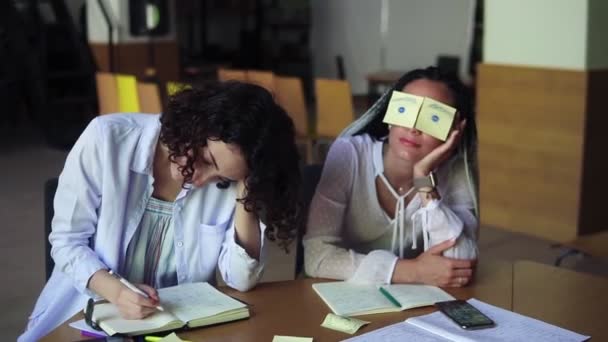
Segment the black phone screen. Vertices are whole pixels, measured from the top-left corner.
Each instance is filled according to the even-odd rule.
[[[465,329],[479,329],[492,327],[496,324],[492,320],[466,301],[460,300],[454,300],[450,301],[438,302],[434,304],[438,309],[462,328]]]

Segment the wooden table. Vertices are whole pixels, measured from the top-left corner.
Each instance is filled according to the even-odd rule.
[[[459,299],[477,298],[488,303],[533,317],[593,337],[592,341],[608,340],[608,326],[604,323],[608,314],[608,279],[588,275],[532,262],[520,262],[512,263],[484,260],[479,265],[475,283],[465,288],[446,290]],[[346,334],[320,327],[321,322],[330,311],[312,289],[311,284],[323,281],[315,278],[292,281],[260,284],[252,291],[244,293],[222,287],[223,291],[251,305],[251,317],[246,320],[177,333],[181,338],[193,341],[219,342],[234,341],[271,341],[274,335],[313,337],[315,342],[338,341],[351,336]],[[358,316],[372,323],[359,330],[358,335],[413,317],[435,311],[431,306],[394,313]],[[40,341],[74,341],[85,339],[80,334],[65,323]],[[80,313],[71,320],[82,319]]]
[[[259,284],[254,290],[244,293],[228,288],[220,288],[226,293],[249,304],[252,316],[247,320],[200,328],[190,331],[177,333],[181,338],[193,341],[217,342],[232,341],[271,341],[274,335],[304,336],[313,337],[315,342],[343,340],[350,335],[320,327],[320,325],[330,310],[312,288],[312,283],[324,281],[319,279],[302,279],[291,281]],[[510,263],[498,262],[481,262],[479,268],[476,281],[474,285],[458,289],[447,289],[453,296],[463,299],[474,297],[495,305],[510,309],[512,301],[512,267]],[[357,316],[372,323],[359,330],[359,335],[393,323],[399,322],[411,317],[429,313],[435,310],[431,306],[397,313]],[[65,323],[40,341],[76,341],[85,339],[78,331],[70,327]],[[82,315],[78,314],[69,321],[82,319]]]
[[[586,335],[592,336],[592,341],[608,341],[608,278],[600,277],[528,261],[519,261],[514,264],[513,279],[513,311]]]

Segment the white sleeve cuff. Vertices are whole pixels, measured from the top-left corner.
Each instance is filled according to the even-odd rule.
[[[395,265],[398,258],[391,252],[384,250],[374,250],[365,256],[356,270],[352,277],[346,280],[350,282],[369,284],[386,284],[390,282]]]

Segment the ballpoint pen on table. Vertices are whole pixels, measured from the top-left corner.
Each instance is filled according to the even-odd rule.
[[[148,294],[147,294],[128,281],[127,280],[116,273],[110,269],[109,274],[114,276],[115,277],[122,283],[131,290],[147,298],[149,298]],[[157,307],[156,305],[156,309],[160,311],[164,311],[164,309],[162,306],[158,305]]]

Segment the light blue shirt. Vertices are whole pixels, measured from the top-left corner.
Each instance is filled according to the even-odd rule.
[[[19,341],[34,341],[44,336],[83,308],[89,297],[96,296],[86,288],[90,277],[99,269],[111,269],[122,273],[127,248],[142,218],[147,203],[153,192],[152,164],[160,130],[159,115],[139,114],[116,114],[97,117],[87,127],[69,154],[60,177],[54,203],[55,214],[49,239],[52,245],[51,254],[56,264],[51,277],[39,297],[29,321],[27,330],[19,337]],[[252,258],[235,241],[234,217],[237,192],[234,184],[227,189],[219,189],[213,183],[201,188],[183,189],[176,198],[173,213],[175,258],[178,284],[203,281],[214,282],[216,265],[227,285],[244,292],[253,287],[261,276],[263,265],[263,252],[259,262]],[[264,234],[265,226],[260,221],[260,233]]]

